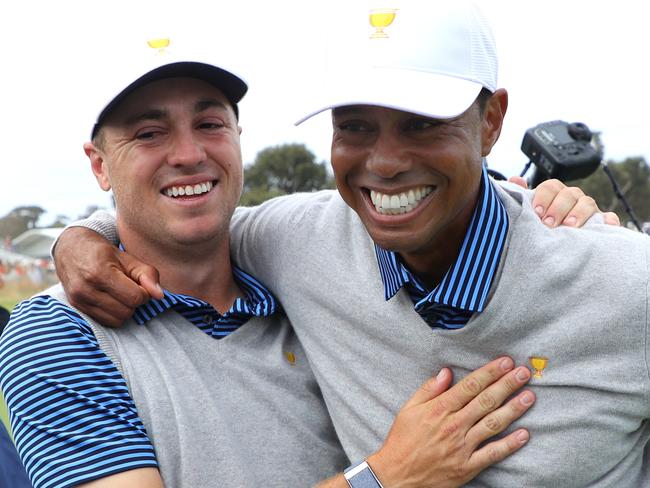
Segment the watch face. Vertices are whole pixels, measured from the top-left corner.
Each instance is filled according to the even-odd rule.
[[[353,488],[383,488],[381,484],[374,474],[369,465],[364,461],[356,465],[350,467],[344,471],[344,476],[348,483]]]

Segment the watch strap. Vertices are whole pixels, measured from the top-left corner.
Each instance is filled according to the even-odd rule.
[[[364,459],[362,462],[352,465],[344,471],[344,476],[348,484],[352,488],[383,488],[383,487],[366,461]]]

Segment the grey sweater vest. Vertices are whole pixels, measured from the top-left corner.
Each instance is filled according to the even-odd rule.
[[[114,363],[125,378],[141,419],[154,446],[162,477],[167,487],[207,488],[224,487],[307,487],[343,469],[348,462],[339,445],[319,390],[303,351],[286,319],[281,313],[266,319],[254,318],[223,340],[215,340],[173,311],[167,311],[143,326],[130,321],[119,329],[105,328],[85,316],[104,351]],[[57,286],[45,292],[62,301],[66,301],[61,288]]]
[[[445,366],[452,366],[456,380],[500,354],[510,354],[518,364],[528,364],[531,356],[544,356],[549,359],[541,377],[530,382],[538,402],[516,425],[529,427],[532,439],[521,451],[482,473],[469,487],[650,487],[648,440],[650,436],[650,383],[647,352],[650,238],[629,230],[594,224],[583,229],[546,229],[533,212],[526,193],[512,190],[500,191],[511,221],[507,243],[486,309],[460,330],[432,330],[418,315],[404,289],[386,303],[372,242],[360,221],[334,191],[275,199],[257,208],[240,210],[234,219],[232,247],[236,261],[264,281],[281,300],[308,355],[344,448],[351,458],[361,458],[379,447],[398,409],[422,382]]]

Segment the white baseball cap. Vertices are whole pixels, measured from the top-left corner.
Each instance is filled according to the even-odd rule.
[[[350,21],[346,27],[353,26],[344,32],[335,31],[336,48],[325,76],[325,85],[314,108],[297,121],[296,125],[325,110],[348,105],[375,105],[442,119],[458,116],[468,109],[483,87],[493,92],[497,87],[498,63],[494,38],[487,20],[473,2],[462,0],[411,0],[402,2],[396,9],[377,8],[363,12],[356,22]]]
[[[125,56],[119,60],[119,67],[110,75],[106,77],[110,80],[104,90],[104,94],[99,99],[101,104],[91,134],[91,138],[95,136],[108,114],[123,100],[132,92],[148,83],[167,78],[186,77],[199,79],[211,84],[220,89],[232,105],[238,116],[238,103],[246,93],[248,88],[246,83],[241,77],[226,69],[217,66],[207,57],[189,56],[173,48],[170,39],[161,38],[147,41],[143,40]],[[115,72],[119,73],[118,77]]]

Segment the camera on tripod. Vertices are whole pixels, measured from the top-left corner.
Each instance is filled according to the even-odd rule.
[[[521,150],[531,159],[521,176],[523,176],[532,162],[536,165],[535,171],[529,183],[531,187],[535,187],[544,180],[551,178],[555,178],[561,181],[575,180],[589,176],[599,167],[603,157],[602,149],[595,144],[594,135],[586,124],[578,122],[569,123],[559,120],[542,123],[526,131],[522,143]]]

